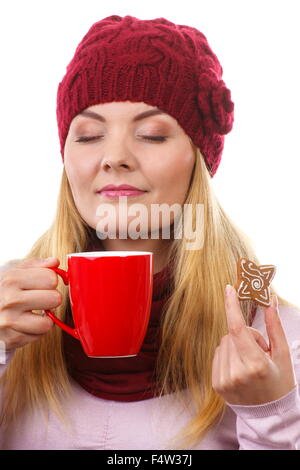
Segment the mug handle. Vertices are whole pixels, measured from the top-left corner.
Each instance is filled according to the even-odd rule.
[[[79,340],[80,340],[79,335],[77,329],[72,328],[68,326],[54,315],[50,310],[44,310],[45,313],[62,329],[75,338]],[[59,275],[60,275],[65,285],[69,285],[69,279],[68,272],[60,268],[48,267],[48,269],[52,269],[54,271]]]

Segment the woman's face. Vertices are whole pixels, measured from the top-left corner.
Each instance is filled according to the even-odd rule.
[[[100,117],[96,118],[80,113],[72,120],[64,147],[64,165],[77,209],[82,217],[90,227],[96,228],[100,220],[97,210],[102,203],[110,204],[117,215],[117,232],[125,222],[118,217],[118,210],[119,199],[99,192],[105,186],[110,184],[117,186],[124,184],[133,186],[144,191],[140,195],[127,197],[127,207],[137,203],[142,204],[147,211],[149,233],[151,221],[151,204],[167,204],[171,206],[175,203],[183,205],[187,194],[194,165],[194,152],[188,136],[173,117],[145,103],[125,101],[107,103],[91,106],[84,111],[91,111]],[[161,113],[142,117],[141,114],[150,111],[158,111]],[[129,215],[126,221],[126,229],[131,220],[136,219],[137,213],[135,216]],[[83,138],[94,138],[89,141],[78,141]],[[104,219],[110,223],[109,215]],[[159,225],[156,229],[163,225],[160,218]]]

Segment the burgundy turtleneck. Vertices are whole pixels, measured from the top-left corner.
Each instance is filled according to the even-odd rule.
[[[153,290],[151,312],[147,331],[139,353],[136,357],[120,358],[90,358],[85,354],[80,341],[63,331],[63,347],[68,371],[74,380],[90,393],[101,398],[119,401],[136,401],[151,398],[155,395],[156,387],[155,366],[160,343],[160,331],[161,311],[172,290],[170,278],[170,268],[168,264],[164,269],[153,275]],[[69,306],[66,312],[66,324],[74,328],[73,320]]]

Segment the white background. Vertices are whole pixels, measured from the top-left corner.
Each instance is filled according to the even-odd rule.
[[[232,95],[235,106],[235,118],[233,130],[227,135],[221,164],[212,182],[220,202],[227,213],[252,240],[262,264],[276,264],[277,271],[273,284],[283,296],[300,306],[299,272],[300,258],[298,245],[300,237],[299,216],[300,183],[299,148],[300,122],[299,118],[300,98],[299,84],[300,56],[299,0],[274,1],[268,0],[220,0],[173,2],[110,1],[106,3],[99,1],[27,1],[1,2],[0,13],[1,68],[0,81],[1,105],[0,120],[1,137],[0,186],[1,216],[0,265],[11,259],[24,256],[38,237],[50,226],[54,216],[62,168],[56,120],[56,92],[77,45],[93,23],[111,14],[130,15],[143,19],[164,17],[172,22],[196,27],[205,34],[211,47],[218,57],[223,67],[223,78]]]

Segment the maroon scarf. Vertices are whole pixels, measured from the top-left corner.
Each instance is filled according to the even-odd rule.
[[[91,394],[101,398],[125,402],[142,400],[152,398],[158,390],[156,388],[157,381],[155,371],[156,360],[160,344],[160,331],[161,311],[172,290],[170,279],[170,268],[168,264],[163,270],[153,275],[153,289],[152,304],[149,323],[145,338],[139,354],[135,357],[121,358],[90,358],[85,354],[80,342],[76,339],[63,331],[63,347],[68,371],[75,381]],[[66,312],[66,324],[74,328],[70,305]]]

